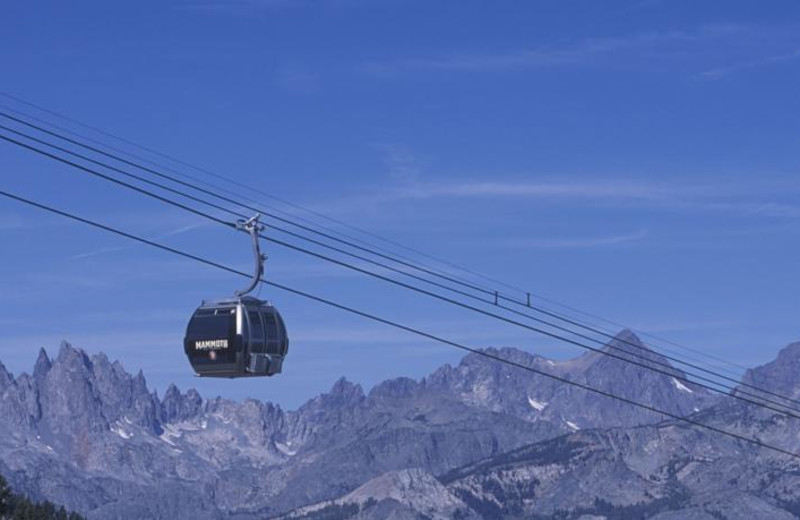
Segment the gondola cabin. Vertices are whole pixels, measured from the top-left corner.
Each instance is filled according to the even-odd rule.
[[[268,302],[248,296],[243,296],[217,301],[204,301],[193,315],[187,327],[184,343],[184,350],[196,374],[205,377],[219,377],[230,378],[260,376],[272,376],[281,372],[284,358],[288,351],[289,342],[285,325],[277,309]]]

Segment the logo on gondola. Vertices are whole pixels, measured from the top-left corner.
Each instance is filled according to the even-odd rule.
[[[218,340],[200,340],[195,342],[195,350],[203,350],[228,349],[228,339],[220,339]]]

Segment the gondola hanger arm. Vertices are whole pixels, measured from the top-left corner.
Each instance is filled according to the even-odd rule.
[[[246,220],[238,220],[235,227],[250,234],[252,241],[255,264],[255,272],[250,284],[244,290],[236,291],[235,294],[236,297],[241,297],[253,291],[259,283],[263,276],[264,272],[264,263],[268,256],[261,253],[260,248],[259,233],[263,230],[265,226],[259,222],[261,215],[258,214]]]

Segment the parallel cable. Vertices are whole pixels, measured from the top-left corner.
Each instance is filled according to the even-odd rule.
[[[271,237],[260,236],[265,239],[283,246],[339,265],[434,298],[529,330],[624,362],[689,383],[738,400],[792,417],[800,419],[796,409],[770,400],[741,391],[731,394],[717,388],[690,380],[684,375],[676,372],[673,366],[666,365],[666,370],[620,356],[608,351],[587,345],[540,328],[531,326],[511,319],[417,287],[367,270]],[[79,169],[154,198],[160,201],[188,211],[234,229],[236,225],[167,198],[77,164],[73,162],[1,135],[0,138],[21,146]],[[755,401],[743,395],[754,397],[764,402]],[[766,403],[777,404],[781,409]]]
[[[540,370],[522,363],[513,361],[491,353],[456,342],[441,337],[349,306],[274,282],[260,278],[261,283],[310,300],[410,333],[541,376],[563,383],[661,415],[665,417],[735,439],[763,449],[767,449],[800,460],[800,454],[759,440],[687,417],[682,416],[644,403]],[[139,242],[161,250],[187,258],[230,273],[249,278],[251,275],[202,257],[146,239],[104,224],[1,190],[0,195],[24,204]]]
[[[494,295],[496,301],[503,300],[520,307],[525,307],[547,315],[597,334],[602,335],[613,340],[616,336],[606,330],[596,328],[566,317],[554,312],[545,310],[536,306],[531,305],[529,300],[525,302],[507,296],[484,286],[473,284],[461,278],[431,271],[432,268],[423,265],[427,269],[420,269],[418,266],[399,261],[396,258],[378,253],[372,249],[360,247],[325,233],[321,233],[306,226],[298,226],[307,231],[309,231],[358,249],[390,260],[438,277],[454,283],[456,283],[488,295]],[[210,195],[233,204],[250,209],[254,211],[258,211],[272,218],[276,218],[285,223],[295,226],[298,224],[284,218],[277,217],[266,210],[252,207],[227,197],[222,197],[217,194],[191,184],[181,181],[169,176],[106,152],[100,149],[93,147],[72,139],[70,139],[24,120],[15,117],[0,111],[0,115],[9,119],[47,134],[108,157],[161,177]],[[66,120],[121,141],[177,162],[181,163],[190,167],[221,179],[224,179],[233,184],[241,187],[261,193],[265,193],[260,190],[248,186],[220,175],[213,173],[170,156],[142,146],[104,131],[77,121],[47,109],[20,99],[14,96],[0,92],[1,95],[46,112]],[[746,383],[742,383],[737,379],[722,375],[718,373],[675,358],[660,352],[666,358],[692,367],[696,369],[744,386],[753,386]],[[171,171],[177,175],[190,178],[196,182],[204,183],[203,181],[176,171],[138,157],[121,150],[111,147],[106,144],[93,141],[98,144],[115,150],[119,152]],[[614,323],[554,301],[537,295],[538,298],[587,316],[614,324]],[[726,361],[720,359],[702,352],[698,352],[673,342],[666,340],[661,340],[673,345],[681,349],[691,351],[712,359],[726,363]],[[8,109],[16,113],[52,126],[52,123],[45,122],[27,114],[23,114],[18,111],[13,109]],[[623,340],[618,340],[640,350],[643,346]],[[786,399],[792,399],[785,396],[781,396],[764,390],[765,393]],[[644,336],[656,339],[661,339],[654,335],[643,333]],[[217,186],[212,186],[218,190],[222,190],[232,195],[232,193]],[[285,201],[283,202],[287,203],[303,210],[302,206],[297,205]],[[358,239],[347,235],[342,235],[351,239],[364,243]],[[55,126],[63,131],[74,134],[68,130]],[[323,227],[332,233],[341,234],[335,231]],[[731,363],[727,363],[743,369],[746,368]],[[272,196],[274,199],[284,201],[282,199]],[[78,136],[84,139],[90,139],[84,136]],[[662,347],[663,350],[675,352]],[[725,370],[727,373],[734,374],[731,371]],[[617,326],[624,327],[624,325],[616,324]],[[404,260],[411,260],[401,256]],[[311,209],[306,211],[314,213]],[[387,242],[393,242],[390,240],[386,239]],[[294,218],[300,218],[295,215]],[[799,405],[800,401],[796,401]],[[419,253],[428,256],[423,253]]]
[[[84,128],[190,168],[233,185],[255,192],[284,204],[317,216],[345,227],[431,259],[454,268],[529,296],[534,295],[536,298],[590,318],[619,327],[628,328],[624,325],[575,308],[544,296],[529,292],[426,253],[331,217],[237,181],[151,148],[142,145],[109,132],[87,124],[65,115],[6,92],[0,92],[0,96],[28,106]],[[636,331],[643,336],[670,344],[679,349],[695,353],[709,359],[743,370],[748,368],[716,356],[693,349],[650,333]],[[131,157],[137,158],[151,164],[158,164],[107,144],[81,135],[59,126],[6,106],[6,109],[109,148]],[[355,237],[333,230],[318,223],[313,223],[317,226],[363,244],[372,246],[384,252],[388,251]],[[209,184],[196,178],[167,167],[160,166],[181,176],[189,178],[208,186]],[[519,306],[531,306],[525,303],[498,293],[498,296]],[[293,217],[309,223],[312,221],[294,214]],[[210,186],[231,194],[233,193],[218,186]],[[411,261],[408,257],[392,252],[396,256]],[[729,373],[734,374],[734,372],[720,367],[716,367]],[[484,286],[478,286],[489,291],[498,292]],[[465,282],[465,279],[451,274],[455,278]],[[282,212],[285,216],[289,213]],[[429,266],[421,265],[433,269]]]
[[[280,240],[260,234],[261,237],[274,243],[336,264],[399,286],[481,314],[507,322],[550,337],[555,337],[552,333],[463,303],[391,278]],[[26,144],[6,136],[0,135],[2,139],[106,180],[112,181],[119,185],[133,189],[139,193],[152,196],[161,202],[167,203],[219,223],[231,225],[220,219],[185,205],[101,173],[35,147]],[[609,344],[609,349],[622,351],[626,354],[643,360],[650,364],[634,361],[599,348],[593,347],[577,342],[571,342],[577,346],[604,355],[705,388],[713,392],[728,395],[728,393],[715,387],[689,380],[684,374],[677,373],[675,368],[667,363],[660,362]],[[124,171],[54,145],[49,145],[57,149],[154,186],[224,211],[245,219],[246,215],[240,214],[158,183]],[[500,305],[508,311],[601,345],[601,341]],[[800,410],[772,400],[740,390],[741,394],[797,412]],[[752,404],[761,405],[778,412],[792,414],[792,413],[737,395],[732,396]],[[688,373],[698,379],[730,389],[722,384],[700,375]],[[41,143],[46,143],[11,129],[15,133]],[[338,251],[353,256],[352,253],[333,248]],[[367,262],[376,263],[369,259],[361,258]],[[652,365],[664,367],[664,369],[656,368]],[[471,296],[466,293],[460,293],[466,296]],[[320,245],[332,247],[316,242]]]
[[[357,232],[377,239],[461,271],[519,292],[525,295],[525,292],[508,284],[464,267],[413,248],[337,219],[248,185],[170,155],[119,136],[102,129],[92,126],[60,113],[37,104],[22,99],[9,93],[0,91],[0,95],[22,104],[41,111],[89,130],[184,166],[237,187],[258,193],[263,196],[294,208],[316,216]],[[364,244],[375,246],[359,239],[336,231],[336,233]],[[122,152],[127,155],[136,157],[126,152]],[[458,278],[462,281],[467,282],[464,278]],[[393,253],[401,258],[409,259]],[[490,292],[490,288],[482,287]],[[52,123],[45,123],[53,126]],[[296,214],[294,218],[299,218]]]
[[[261,236],[275,243],[357,271],[400,286],[485,315],[496,318],[541,334],[550,335],[548,332],[457,301],[340,261],[271,237]],[[697,385],[717,393],[728,394],[720,389],[690,380],[685,376],[675,372],[675,368],[670,365],[618,347],[612,343],[607,346],[611,349],[623,351],[626,355],[645,360],[647,364],[634,361],[598,348],[580,344],[581,348],[596,352]],[[1,125],[4,129],[93,163],[170,192],[242,218],[247,216],[136,175]],[[285,233],[381,267],[485,303],[492,303],[471,294],[451,288],[392,267],[289,231],[276,226],[272,227]],[[105,179],[144,194],[152,193],[44,151],[0,134],[0,138]],[[604,345],[601,341],[558,325],[515,310],[497,303],[496,306],[514,314],[574,335],[582,339]],[[736,393],[750,397],[795,411],[800,410],[782,403],[737,388]],[[714,376],[737,383],[737,381],[676,358],[664,357]],[[788,401],[799,402],[792,399],[747,383],[738,383],[742,386],[753,388],[760,392],[776,396]],[[689,372],[691,376],[714,385],[721,386],[727,390],[734,390],[724,384],[701,375]],[[174,203],[178,207],[220,223],[221,219],[215,218],[179,203]],[[550,316],[584,328],[581,324],[541,309],[536,310]],[[640,349],[647,350],[643,346],[626,340],[606,335],[613,341],[630,345]],[[169,203],[174,202],[164,197],[156,196],[159,201]],[[753,404],[761,404],[739,396],[733,395]],[[651,365],[662,366],[668,370],[660,370]],[[774,411],[787,412],[765,405]],[[607,334],[589,329],[600,334]]]
[[[59,113],[5,92],[0,92],[0,95],[85,128],[180,164],[205,174],[251,191],[254,191],[272,199],[323,218],[362,233],[366,234],[445,264],[455,268],[528,295],[528,300],[524,302],[509,297],[496,291],[481,285],[475,285],[456,275],[449,276],[433,273],[437,276],[443,276],[456,283],[465,282],[469,286],[477,290],[495,294],[495,298],[501,298],[516,305],[531,308],[529,296],[533,293],[523,291],[508,284],[438,258],[362,229],[358,228],[260,190],[176,158],[84,123]],[[647,337],[668,343],[680,349],[696,353],[703,356],[742,369],[746,368],[703,352],[695,350],[648,333],[640,333]],[[537,298],[592,318],[621,327],[625,326],[612,322],[539,295],[535,295]],[[317,223],[315,224],[331,232],[387,252],[386,250],[357,238],[327,228]],[[7,107],[7,109],[74,135],[78,135],[71,131],[21,112]],[[124,154],[144,161],[157,166],[157,164],[129,153],[91,139],[84,136],[79,136],[101,145],[118,151]],[[187,177],[207,185],[202,181],[172,169],[165,168],[181,176]],[[610,336],[607,330],[600,332],[595,330],[594,332]],[[231,192],[214,185],[214,188],[232,194]],[[309,221],[294,214],[294,217],[309,223]],[[411,260],[400,255],[394,254],[405,260]],[[722,369],[729,373],[733,374],[732,371]],[[434,269],[429,266],[422,265],[430,269]],[[28,123],[21,121],[23,125]],[[671,350],[661,347],[665,350]]]
[[[168,159],[227,182],[261,194],[291,206],[308,212],[350,228],[371,235],[388,243],[392,243],[411,251],[415,251],[419,254],[439,261],[461,270],[472,273],[487,280],[491,280],[510,288],[523,292],[523,291],[502,282],[489,278],[478,273],[426,254],[375,234],[365,231],[301,206],[228,178],[149,148],[143,146],[115,135],[40,106],[26,101],[7,93],[0,92],[0,95],[45,112],[88,129]],[[97,141],[64,128],[11,108],[6,107],[6,109],[42,123],[114,150],[127,156],[137,158],[152,165],[159,166],[158,164],[102,142]],[[690,351],[711,359],[742,369],[746,368],[706,353],[698,351],[648,333],[640,332],[643,336],[670,344],[682,350]],[[481,288],[488,292],[494,292],[496,300],[501,299],[522,307],[527,307],[539,312],[540,310],[530,305],[530,293],[527,293],[528,297],[527,302],[522,302],[486,287],[478,285],[477,288]],[[593,315],[539,295],[534,295],[539,299],[583,315],[621,327],[625,326]],[[330,232],[373,247],[384,252],[389,251],[359,239],[328,228],[317,223],[312,224]],[[178,175],[233,195],[230,191],[218,186],[211,185],[201,180],[161,165],[161,167]],[[608,331],[602,329],[598,330],[580,323],[579,326],[610,338],[615,337]],[[452,281],[468,282],[465,279],[452,274],[444,277]],[[308,223],[312,222],[297,215],[291,215],[292,217]],[[739,374],[721,367],[715,368],[738,376]],[[391,253],[405,260],[411,261],[410,259],[395,252]],[[684,354],[685,358],[700,362],[696,358],[692,358]],[[675,351],[662,346],[663,350],[671,352]],[[636,349],[642,346],[630,343]],[[252,199],[243,197],[251,202],[258,203]],[[285,215],[289,215],[279,210],[273,210]],[[766,393],[789,399],[770,392]],[[556,315],[557,319],[562,319],[561,315]],[[739,381],[729,378],[725,378],[731,381]],[[753,386],[746,383],[741,383],[746,386]],[[434,269],[429,266],[422,265],[430,269]],[[699,369],[708,373],[705,369]]]
[[[225,201],[263,214],[280,221],[340,242],[347,243],[338,239],[270,213],[262,208],[254,207],[196,186],[163,173],[127,160],[104,151],[58,134],[0,111],[2,116],[52,136],[81,147],[178,184]],[[1,128],[26,138],[120,173],[223,211],[231,212],[225,208],[208,202],[131,174],[117,168],[23,133],[0,124]],[[276,226],[281,231],[296,237],[382,267],[480,301],[486,301],[470,294],[431,281],[342,250]],[[642,345],[618,338],[614,335],[545,309],[528,304],[523,306],[534,311],[602,336],[628,345],[637,349],[643,349]],[[800,403],[788,397],[767,391],[678,358],[659,352],[665,358],[725,380],[753,388],[774,396]],[[519,304],[521,303],[495,293],[495,304],[497,305],[501,299],[508,302]],[[514,311],[505,306],[500,306],[519,315],[530,317],[526,314]],[[367,249],[358,248],[371,253],[375,253]],[[535,321],[542,321],[532,317]],[[491,294],[490,291],[482,292]]]

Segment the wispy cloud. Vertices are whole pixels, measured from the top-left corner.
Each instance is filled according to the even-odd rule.
[[[414,69],[468,72],[491,71],[510,71],[558,66],[592,65],[611,58],[617,59],[622,55],[645,57],[649,63],[655,58],[667,58],[677,53],[685,60],[685,47],[723,38],[741,32],[741,27],[733,25],[713,25],[687,31],[682,30],[642,33],[620,38],[591,38],[565,45],[544,45],[523,49],[513,49],[489,53],[460,53],[387,62],[368,62],[361,67],[363,71],[379,75]],[[619,61],[613,61],[614,66],[619,66]]]
[[[532,174],[505,179],[490,176],[468,180],[453,178],[427,182],[401,182],[393,186],[376,188],[348,196],[316,202],[312,207],[316,210],[346,221],[357,222],[369,216],[369,229],[392,233],[425,223],[426,231],[452,231],[451,223],[429,218],[444,208],[450,213],[461,204],[513,204],[528,205],[532,202],[550,207],[580,207],[588,211],[635,209],[680,214],[718,214],[741,218],[790,221],[800,219],[800,182],[793,179],[753,174],[745,182],[741,176],[695,175],[696,182],[686,176],[666,181],[644,180],[644,175],[611,177]],[[472,212],[460,216],[461,226],[471,218]],[[397,217],[404,214],[402,224]]]
[[[308,4],[308,0],[191,0],[177,4],[177,8],[186,10],[190,10],[225,13],[243,13],[250,12],[255,9],[282,8]]]
[[[0,214],[0,231],[15,231],[37,229],[48,227],[63,226],[68,224],[62,219],[53,219],[46,216],[43,218],[40,216],[27,218],[21,214],[9,213],[4,214]]]
[[[477,181],[456,183],[426,184],[415,184],[398,188],[395,193],[400,198],[464,197],[526,197],[605,199],[638,199],[651,200],[664,198],[672,188],[650,184],[610,180],[599,182],[525,182],[503,181]]]
[[[308,67],[296,65],[282,67],[278,69],[275,74],[275,84],[281,88],[289,92],[306,94],[321,91],[321,81],[319,75]]]
[[[77,260],[100,256],[105,254],[133,249],[137,244],[132,245],[111,247],[107,247],[71,256],[67,260]],[[150,240],[158,241],[167,238],[186,233],[208,225],[206,222],[202,222],[181,226],[150,238]]]
[[[742,201],[738,202],[708,202],[702,205],[706,209],[716,211],[741,213],[753,216],[757,216],[775,218],[784,218],[793,219],[800,218],[800,205],[796,205],[776,202],[755,202]]]
[[[225,14],[240,14],[245,15],[261,11],[272,11],[289,8],[316,7],[320,5],[349,8],[354,7],[369,6],[378,0],[327,0],[323,1],[307,0],[188,0],[177,4],[178,9]]]
[[[800,184],[788,185],[784,183],[756,182],[745,184],[718,183],[695,184],[684,181],[670,183],[638,182],[610,179],[593,181],[481,181],[426,183],[410,183],[396,188],[389,193],[378,195],[386,203],[392,200],[449,198],[522,199],[539,199],[553,203],[585,202],[589,201],[617,205],[621,203],[642,205],[661,210],[723,212],[751,216],[775,218],[800,218],[800,205],[794,203]]]
[[[0,231],[26,229],[24,228],[32,227],[32,224],[28,221],[16,215],[0,215]]]
[[[789,62],[800,60],[800,47],[790,52],[737,63],[732,65],[712,68],[699,73],[701,77],[707,79],[718,79],[729,75],[747,70],[777,65]]]
[[[381,154],[381,159],[384,163],[388,171],[388,176],[394,180],[402,182],[412,182],[417,180],[421,173],[421,166],[418,158],[408,146],[401,143],[377,143],[373,145]]]
[[[646,10],[662,6],[664,0],[642,0],[620,10],[617,14],[623,14],[634,13],[639,11]]]
[[[710,24],[693,28],[647,32],[612,38],[586,38],[569,42],[556,41],[526,48],[501,49],[491,52],[454,52],[392,60],[375,60],[360,65],[360,71],[377,76],[391,76],[413,71],[434,71],[459,73],[496,72],[510,72],[561,67],[597,67],[619,69],[656,69],[662,72],[673,71],[685,77],[715,79],[745,70],[789,63],[800,59],[800,40],[796,26],[788,25],[767,26],[734,24]],[[653,6],[656,2],[644,1],[635,9]]]
[[[508,239],[500,241],[501,246],[519,249],[590,249],[606,247],[641,241],[649,236],[647,230],[640,230],[633,233],[611,235],[590,237],[569,237],[538,239],[534,238]]]

